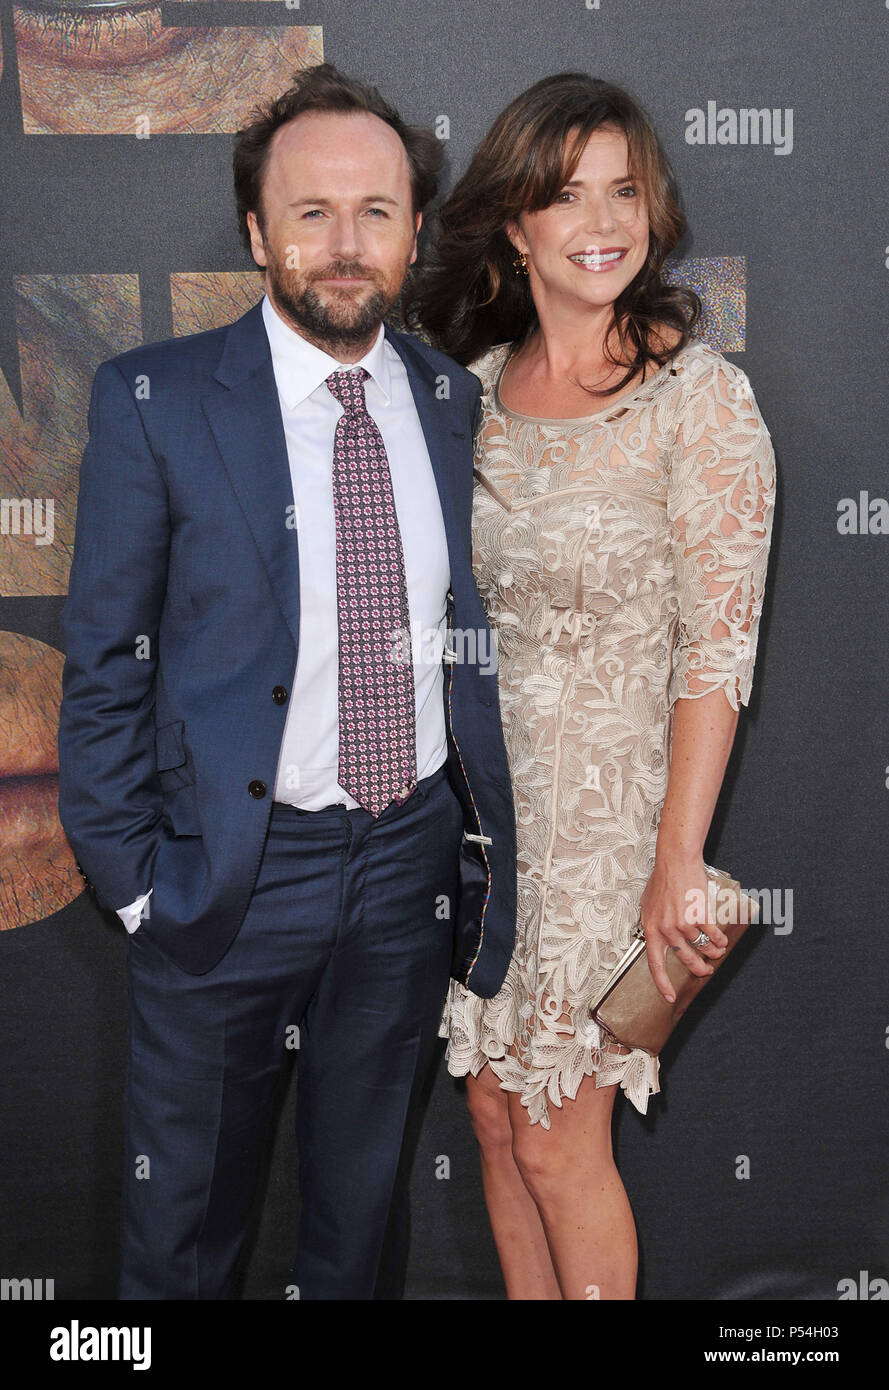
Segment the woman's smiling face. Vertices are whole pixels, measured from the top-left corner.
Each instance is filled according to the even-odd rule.
[[[505,230],[519,251],[526,252],[531,291],[537,304],[545,302],[604,307],[612,304],[643,267],[649,250],[649,222],[644,190],[640,182],[630,177],[628,143],[622,131],[603,127],[590,134],[572,176],[548,208],[525,213]]]

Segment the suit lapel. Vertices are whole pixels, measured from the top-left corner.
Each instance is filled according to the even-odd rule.
[[[447,539],[451,574],[460,573],[469,563],[457,494],[458,480],[460,476],[460,452],[471,447],[472,441],[467,439],[468,430],[462,433],[452,429],[453,416],[448,402],[436,396],[437,377],[432,367],[413,346],[410,336],[394,333],[386,324],[385,335],[401,358],[407,371],[409,382],[426,443],[438,491]]]
[[[286,443],[271,355],[259,304],[229,328],[213,389],[204,397],[203,407],[230,479],[268,573],[271,587],[298,648],[300,603],[298,539],[292,516],[293,494]]]

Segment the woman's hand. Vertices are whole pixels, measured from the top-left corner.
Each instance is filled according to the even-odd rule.
[[[654,870],[642,896],[640,906],[650,971],[659,991],[669,1003],[674,1001],[675,993],[665,965],[667,951],[675,946],[681,960],[694,975],[713,974],[713,966],[703,957],[718,958],[722,956],[728,943],[725,933],[715,924],[708,924],[708,877],[702,856],[685,857],[673,854],[656,860]],[[695,948],[689,944],[703,930],[712,940]]]

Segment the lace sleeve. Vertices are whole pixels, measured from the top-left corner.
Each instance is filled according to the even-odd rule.
[[[675,450],[668,490],[667,505],[678,597],[678,628],[669,689],[670,706],[678,698],[696,698],[722,687],[733,710],[749,704],[772,527],[776,479],[773,447],[745,372],[717,355],[696,375],[680,407]]]

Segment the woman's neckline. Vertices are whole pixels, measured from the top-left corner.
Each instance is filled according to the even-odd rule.
[[[666,374],[673,371],[676,359],[684,353],[691,344],[689,343],[672,359],[632,391],[619,397],[596,411],[582,416],[570,417],[542,417],[526,415],[506,406],[501,399],[499,388],[501,379],[509,358],[508,351],[497,372],[493,385],[493,397],[496,409],[503,414],[519,420],[532,423],[562,425],[582,424],[601,417],[621,408],[635,400]]]

